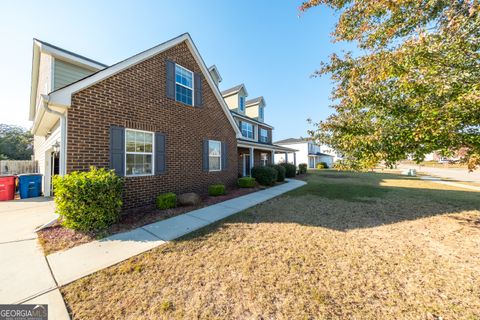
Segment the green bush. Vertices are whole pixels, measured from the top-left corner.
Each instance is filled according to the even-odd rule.
[[[279,165],[282,165],[286,170],[286,177],[289,178],[294,178],[296,175],[296,166],[290,163],[282,163]]]
[[[171,192],[167,193],[164,193],[157,196],[156,201],[156,208],[161,210],[165,209],[174,208],[177,206],[177,197],[175,193]]]
[[[252,168],[251,173],[252,177],[255,178],[258,183],[265,186],[269,186],[274,184],[277,180],[277,172],[274,168],[267,166],[257,166]]]
[[[73,172],[63,176],[55,175],[53,178],[53,187],[55,191],[54,199],[57,213],[61,216],[63,225],[68,228],[85,232],[104,230],[117,221],[120,215],[122,205],[123,179],[115,174],[113,170],[99,169],[91,166],[90,171],[84,172]]]
[[[208,188],[208,194],[211,196],[219,196],[225,194],[225,185],[221,184],[216,184],[214,185],[210,185]]]
[[[279,182],[283,182],[285,179],[286,171],[285,167],[277,164],[278,165],[270,165],[270,167],[274,168],[277,172],[277,181]]]
[[[303,174],[307,172],[307,165],[306,163],[302,163],[300,164],[299,165],[299,174]]]
[[[243,177],[238,179],[238,186],[241,188],[251,188],[255,187],[256,181],[254,178],[250,177]]]
[[[319,169],[329,168],[326,162],[320,162],[316,164],[316,168]]]

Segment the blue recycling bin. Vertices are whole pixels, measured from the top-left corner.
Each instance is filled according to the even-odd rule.
[[[38,197],[41,195],[42,185],[42,174],[22,174],[18,175],[19,183],[19,190],[20,198],[23,199],[27,198]]]

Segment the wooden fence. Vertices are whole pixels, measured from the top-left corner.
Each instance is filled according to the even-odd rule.
[[[14,175],[26,173],[39,173],[38,163],[34,160],[0,160],[0,175]]]

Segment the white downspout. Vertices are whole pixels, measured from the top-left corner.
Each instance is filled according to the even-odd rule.
[[[62,176],[66,174],[66,155],[67,143],[66,145],[67,137],[67,119],[65,114],[51,109],[48,105],[49,99],[49,95],[41,95],[43,103],[42,105],[46,112],[60,116],[60,128],[61,132],[60,147],[60,156],[59,160],[60,164],[59,173]]]

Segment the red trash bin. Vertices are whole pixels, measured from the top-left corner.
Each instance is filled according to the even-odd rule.
[[[15,181],[16,177],[14,176],[0,176],[0,201],[13,200],[14,200],[15,194]]]

